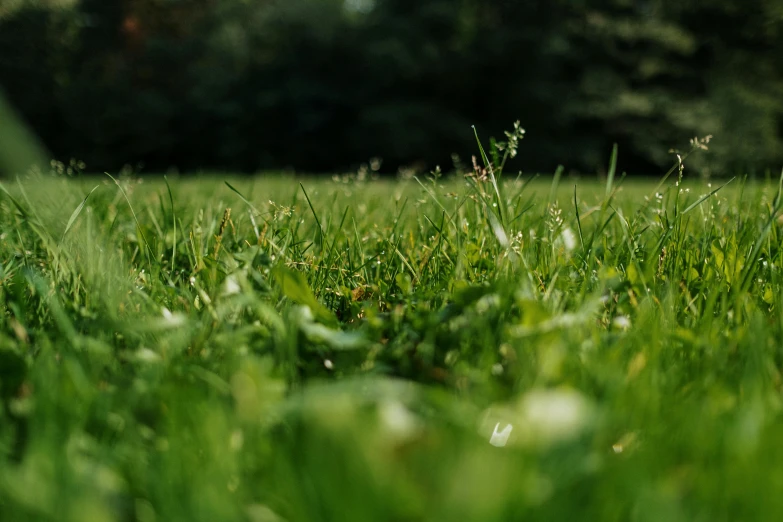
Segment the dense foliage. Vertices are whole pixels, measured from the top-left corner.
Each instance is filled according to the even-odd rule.
[[[712,167],[718,173],[776,168],[783,157],[781,126],[783,111],[783,5],[780,0],[731,0],[668,2],[661,0],[269,0],[251,2],[239,0],[87,0],[10,3],[0,11],[0,86],[57,157],[84,160],[92,171],[117,169],[124,164],[145,163],[148,170],[209,168],[254,169],[291,167],[314,171],[341,169],[378,156],[386,162],[382,168],[393,173],[400,164],[451,168],[452,153],[468,150],[472,124],[496,136],[517,118],[528,131],[519,167],[551,171],[560,163],[589,172],[601,167],[612,143],[620,143],[629,172],[654,173],[668,161],[669,144],[695,136],[716,135]]]

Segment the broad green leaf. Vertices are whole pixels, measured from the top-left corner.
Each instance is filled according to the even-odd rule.
[[[337,322],[336,318],[332,312],[318,301],[308,285],[306,278],[302,273],[290,269],[282,265],[277,265],[273,270],[273,275],[278,283],[284,295],[292,301],[298,304],[308,306],[316,318],[320,321],[333,324]]]
[[[324,343],[334,350],[350,350],[359,349],[367,346],[367,341],[362,334],[355,332],[347,332],[329,328],[321,324],[313,322],[303,322],[300,327],[305,336],[311,341]]]

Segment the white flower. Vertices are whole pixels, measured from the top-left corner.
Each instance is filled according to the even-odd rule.
[[[146,348],[141,348],[134,353],[135,360],[142,363],[146,363],[150,364],[160,362],[162,359],[160,355],[150,349]]]
[[[507,443],[513,429],[513,425],[507,424],[499,433],[498,428],[500,427],[500,423],[497,423],[491,436],[489,441],[491,445],[498,447],[504,447]]]
[[[225,279],[223,289],[223,296],[229,296],[239,294],[241,291],[241,287],[237,281],[235,276],[231,275]]]
[[[379,415],[381,423],[385,428],[387,433],[396,439],[401,440],[409,439],[415,435],[420,428],[420,420],[406,406],[399,401],[395,400],[389,400],[380,404],[379,409]]]
[[[529,429],[529,433],[533,438],[544,444],[566,440],[572,438],[582,432],[590,420],[591,406],[579,392],[566,390],[540,390],[528,393],[522,400],[522,410]]]
[[[594,411],[592,403],[577,391],[556,389],[554,390],[533,390],[522,397],[516,404],[496,405],[485,411],[480,423],[479,430],[482,435],[488,437],[490,444],[499,447],[514,445],[543,448],[578,437],[591,425]]]
[[[570,440],[584,433],[592,422],[594,408],[591,402],[576,390],[533,390],[522,397],[516,404],[496,405],[485,411],[480,423],[479,432],[489,439],[489,443],[498,447],[513,445],[542,448]]]
[[[576,246],[576,237],[572,230],[566,227],[561,231],[560,239],[567,252],[573,251]]]
[[[163,318],[163,324],[167,327],[175,327],[183,325],[186,321],[186,318],[184,314],[178,312],[172,313],[167,307],[163,307],[161,311]]]
[[[628,330],[631,326],[631,321],[629,317],[624,315],[614,317],[613,324],[615,327],[624,330]]]

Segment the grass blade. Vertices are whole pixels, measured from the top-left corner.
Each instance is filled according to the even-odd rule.
[[[575,184],[574,189],[574,196],[573,200],[576,217],[578,230],[580,241],[582,248],[585,253],[585,245],[583,237],[582,227],[581,222],[578,205],[577,198],[577,187]]]
[[[173,196],[172,192],[167,176],[164,175],[164,179],[169,197],[171,208],[172,215],[173,233],[173,239],[171,259],[171,266],[170,270],[173,275],[175,268],[176,251],[177,239],[177,232],[176,213],[175,213]]]
[[[151,264],[153,253],[151,247],[148,242],[135,212],[128,196],[124,189],[121,185],[118,180],[106,172],[105,174],[111,179],[119,189],[127,203],[129,207],[142,239],[146,248],[148,260]]]
[[[698,199],[697,201],[690,205],[679,214],[682,215],[686,214],[696,208],[703,202],[734,181],[737,177],[733,177],[727,182],[719,187],[716,188],[707,194]]]
[[[618,145],[615,143],[613,146],[607,178],[606,191],[605,195],[607,199],[611,195],[616,171],[618,156]]]
[[[225,180],[225,185],[236,194],[238,195],[243,202],[249,206],[252,210],[258,214],[260,214],[260,213],[257,208],[234,187],[229,183]]]
[[[318,229],[318,233],[316,239],[316,244],[319,248],[323,248],[324,235],[324,231],[320,220],[305,189],[301,181],[299,184],[306,199],[313,215],[315,219]]]
[[[65,236],[71,228],[83,209],[90,196],[100,186],[95,186],[85,197],[78,207],[74,210],[69,219],[62,235],[61,241],[64,240]]]

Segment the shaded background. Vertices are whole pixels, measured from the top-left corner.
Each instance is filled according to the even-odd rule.
[[[518,119],[528,131],[514,168],[550,171],[559,164],[583,172],[601,171],[613,142],[619,143],[623,168],[634,173],[655,173],[672,162],[670,147],[685,145],[691,136],[715,135],[711,153],[699,160],[714,173],[759,172],[778,167],[783,159],[783,0],[526,0],[52,0],[48,1],[0,0],[0,84],[8,101],[58,160],[83,159],[89,171],[115,171],[125,164],[144,164],[144,171],[215,169],[249,172],[285,168],[314,172],[344,171],[372,158],[383,158],[382,170],[392,172],[403,165],[452,169],[456,152],[467,165],[476,149],[470,125],[476,124],[483,136],[499,136]]]

